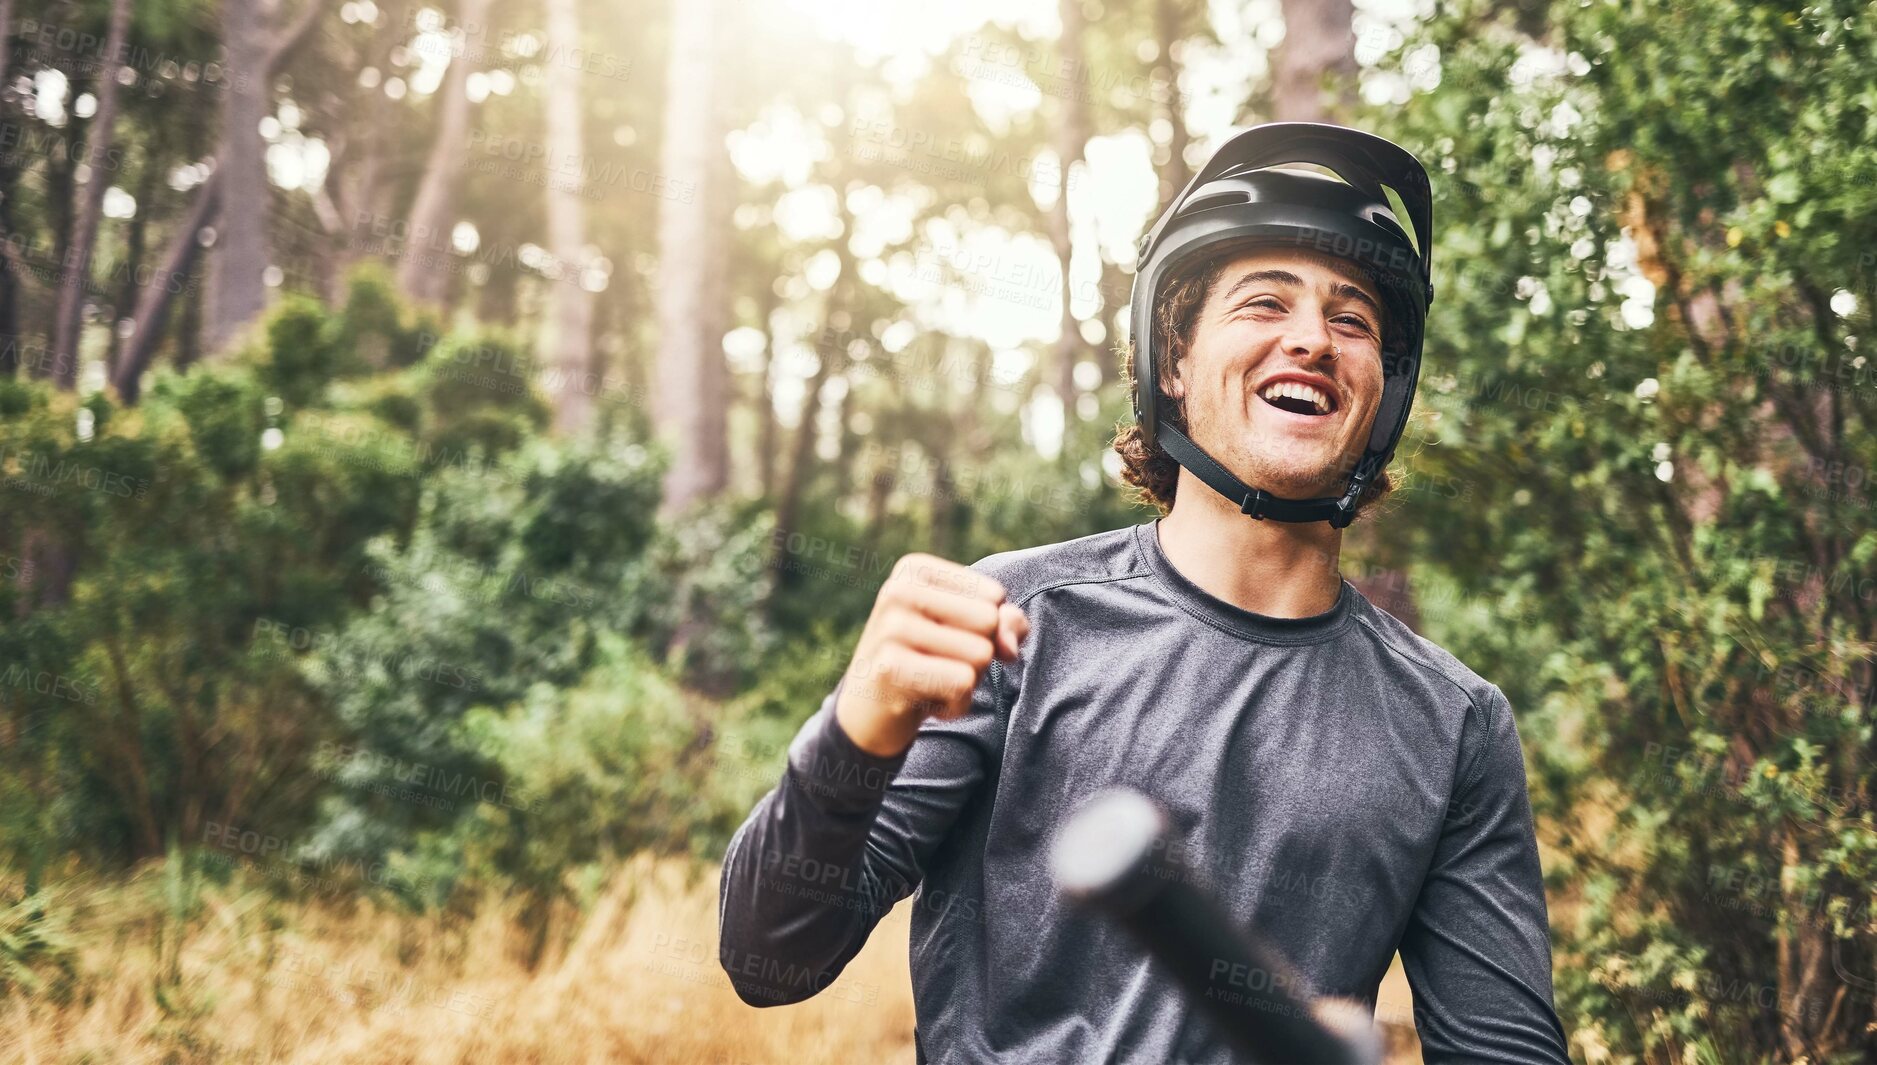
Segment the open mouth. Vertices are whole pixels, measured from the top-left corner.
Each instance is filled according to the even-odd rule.
[[[1333,413],[1336,408],[1334,397],[1322,390],[1299,381],[1283,380],[1266,385],[1258,394],[1264,402],[1287,412],[1304,416],[1322,417]]]

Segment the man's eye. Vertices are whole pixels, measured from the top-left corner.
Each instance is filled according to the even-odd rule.
[[[1256,297],[1243,306],[1282,311],[1282,304],[1273,297]]]
[[[1338,317],[1335,321],[1356,326],[1367,333],[1372,333],[1373,329],[1365,319],[1355,315],[1344,315]]]

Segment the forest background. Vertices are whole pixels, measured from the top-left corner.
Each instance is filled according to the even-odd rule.
[[[0,0],[0,1016],[0,1056],[18,1061],[911,1060],[902,914],[815,1004],[759,1014],[735,1003],[714,959],[714,862],[747,809],[779,776],[788,739],[839,678],[880,581],[906,551],[970,560],[1152,519],[1123,492],[1108,441],[1129,410],[1117,358],[1138,234],[1224,136],[1262,120],[1338,120],[1395,139],[1428,163],[1437,197],[1430,341],[1391,503],[1349,533],[1343,571],[1376,600],[1505,689],[1519,718],[1546,867],[1560,1012],[1583,1062],[1862,1061],[1877,1055],[1877,830],[1871,801],[1877,370],[1859,350],[1877,300],[1877,27],[1870,4],[1628,0],[1028,0],[988,3],[522,0]],[[1381,1015],[1414,1061],[1408,1004]]]

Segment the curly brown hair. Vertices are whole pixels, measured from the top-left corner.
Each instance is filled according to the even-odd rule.
[[[1243,247],[1202,258],[1176,272],[1165,282],[1155,306],[1153,328],[1157,355],[1156,376],[1161,383],[1173,379],[1175,366],[1188,353],[1199,311],[1227,266],[1246,252]],[[1180,466],[1156,441],[1147,438],[1136,421],[1120,425],[1111,445],[1122,461],[1121,479],[1131,487],[1132,502],[1155,507],[1163,517],[1172,509],[1178,486]],[[1356,514],[1358,518],[1393,491],[1396,483],[1386,467],[1364,489],[1357,501]],[[1119,349],[1124,377],[1132,395],[1140,386],[1134,375],[1132,345],[1124,340]],[[1186,428],[1184,400],[1174,400],[1170,407],[1162,407],[1164,417],[1184,432]]]

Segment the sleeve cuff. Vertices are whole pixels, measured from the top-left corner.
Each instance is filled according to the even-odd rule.
[[[838,684],[790,747],[787,777],[818,807],[829,813],[868,813],[878,808],[906,759],[906,753],[891,757],[876,756],[858,747],[840,726],[833,709],[841,689]]]

